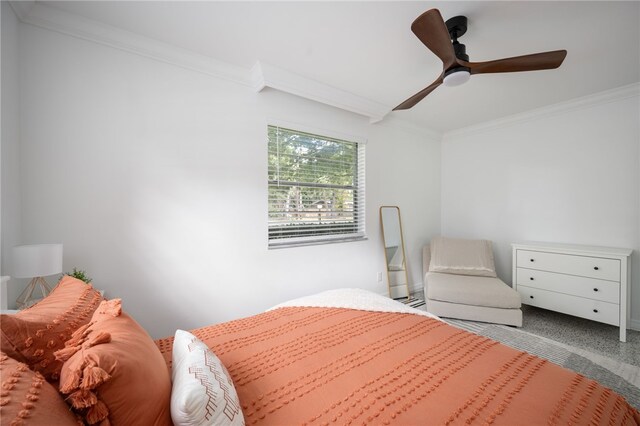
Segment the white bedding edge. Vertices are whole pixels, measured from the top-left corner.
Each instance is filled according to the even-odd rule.
[[[367,311],[398,313],[405,313],[424,316],[440,320],[440,318],[428,312],[413,308],[402,303],[389,298],[363,289],[355,288],[346,288],[326,291],[316,294],[287,301],[277,305],[267,310],[268,311],[285,307],[314,307],[337,308],[343,308]]]

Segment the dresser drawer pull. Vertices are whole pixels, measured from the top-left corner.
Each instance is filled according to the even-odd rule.
[[[598,271],[596,270],[599,270],[599,267],[596,266],[595,265],[594,270]]]
[[[535,297],[532,295],[528,296],[532,299]]]
[[[594,288],[593,290],[594,292],[598,292],[600,290],[598,288]]]
[[[594,314],[595,313],[598,313],[598,309],[593,309]]]

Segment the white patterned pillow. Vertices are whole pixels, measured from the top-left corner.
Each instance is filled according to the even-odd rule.
[[[192,426],[219,425],[240,426],[245,424],[236,390],[227,371],[217,356],[205,344],[190,333],[182,330],[177,330],[174,338],[172,357],[172,378],[173,382],[171,400],[171,417],[176,426],[187,425]]]

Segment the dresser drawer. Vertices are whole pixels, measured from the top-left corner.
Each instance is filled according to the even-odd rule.
[[[595,257],[526,250],[517,250],[516,262],[518,268],[526,268],[587,277],[618,282],[620,281],[620,261],[616,259],[611,259]]]
[[[524,286],[592,299],[616,304],[620,304],[620,284],[615,282],[590,278],[524,268],[517,268],[516,277],[517,286]]]
[[[521,296],[522,303],[572,315],[612,325],[619,325],[619,305],[570,295],[563,294],[525,286],[518,286],[518,291]]]

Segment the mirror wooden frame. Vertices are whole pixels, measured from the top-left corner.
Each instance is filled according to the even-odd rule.
[[[385,266],[387,273],[387,281],[389,296],[394,299],[410,299],[410,292],[408,283],[407,262],[404,239],[400,210],[398,206],[383,205],[379,208],[380,222],[382,237],[385,260]],[[406,295],[397,295],[392,294],[391,276],[389,268],[389,260],[387,250],[387,245],[385,235],[385,229],[383,217],[383,209],[396,209],[399,227],[400,239],[400,248],[402,251],[403,261],[404,283],[406,287]],[[402,271],[393,271],[395,273]],[[400,285],[393,287],[402,287]]]

